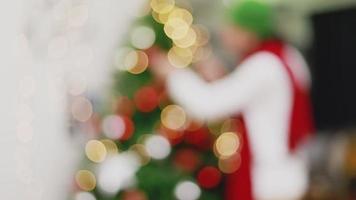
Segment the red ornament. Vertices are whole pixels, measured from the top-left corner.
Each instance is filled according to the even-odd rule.
[[[187,131],[185,134],[185,142],[187,143],[195,146],[202,150],[207,150],[211,149],[213,142],[211,136],[209,132],[206,128],[200,128],[200,129],[193,131]]]
[[[122,199],[125,200],[145,200],[149,199],[147,198],[145,193],[141,191],[137,190],[131,190],[129,191],[125,191],[123,194],[123,195]]]
[[[167,128],[161,124],[160,125],[159,129],[158,129],[160,134],[167,138],[171,144],[172,145],[176,145],[183,141],[184,132],[182,131],[176,130],[172,130]]]
[[[182,149],[176,152],[174,159],[174,163],[176,167],[188,172],[192,172],[193,171],[197,168],[201,161],[199,156],[197,152],[191,149]]]
[[[156,91],[153,87],[145,86],[138,90],[134,96],[134,101],[136,106],[139,111],[144,112],[150,112],[154,110],[158,105],[159,103],[159,99],[158,95]]]
[[[220,183],[222,175],[221,175],[220,171],[216,168],[211,166],[207,166],[200,170],[197,176],[197,179],[200,186],[207,189],[210,189],[215,187]]]
[[[123,141],[127,140],[131,137],[133,133],[135,128],[134,129],[134,124],[132,120],[129,117],[125,116],[121,116],[122,120],[123,119],[125,126],[125,130],[124,134],[120,137],[120,140],[124,140]]]
[[[132,116],[135,110],[133,102],[126,96],[121,96],[123,97],[119,97],[115,106],[116,106],[116,113],[121,114],[119,115]]]

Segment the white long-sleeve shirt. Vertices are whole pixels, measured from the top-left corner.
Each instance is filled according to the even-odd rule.
[[[249,141],[254,161],[252,165],[252,180],[254,193],[257,199],[293,199],[298,197],[304,192],[307,181],[307,173],[303,162],[298,158],[289,154],[288,147],[289,123],[292,104],[292,88],[290,79],[285,68],[280,60],[274,54],[267,52],[260,52],[249,57],[228,76],[215,82],[209,83],[205,82],[196,74],[192,71],[187,69],[177,71],[169,76],[167,83],[169,92],[172,98],[186,110],[192,117],[207,119],[217,119],[221,117],[242,113],[244,116],[248,132]],[[287,61],[291,68],[299,83],[305,87],[309,85],[309,74],[305,63],[302,57],[297,51],[289,47],[286,51]]]

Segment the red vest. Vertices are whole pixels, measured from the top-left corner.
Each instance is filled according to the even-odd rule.
[[[293,101],[290,118],[289,139],[289,148],[291,153],[295,150],[298,145],[314,132],[314,128],[309,92],[307,89],[301,87],[291,69],[286,62],[285,53],[285,46],[281,41],[274,40],[264,42],[258,49],[247,55],[245,59],[256,53],[263,51],[267,51],[274,54],[282,61],[284,69],[287,73],[291,83],[291,89],[293,92]],[[251,175],[251,168],[253,157],[251,154],[248,139],[248,135],[247,130],[244,125],[241,126],[239,131],[243,145],[240,152],[241,160],[241,165],[239,170],[229,176],[226,183],[226,187],[225,200],[253,200],[252,182]],[[243,121],[243,115],[239,118]]]

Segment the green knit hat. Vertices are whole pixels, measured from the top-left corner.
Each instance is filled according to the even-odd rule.
[[[255,33],[260,37],[264,39],[272,36],[274,27],[273,11],[269,4],[256,0],[233,0],[234,2],[227,10],[228,17],[230,21]]]

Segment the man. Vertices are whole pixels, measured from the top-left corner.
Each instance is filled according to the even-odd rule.
[[[167,88],[172,98],[179,104],[184,107],[189,114],[198,118],[211,119],[216,119],[224,116],[241,115],[245,123],[246,131],[243,135],[244,144],[241,151],[242,164],[239,170],[229,178],[227,185],[226,199],[230,200],[271,199],[299,199],[303,194],[307,185],[307,169],[302,159],[297,156],[296,151],[302,142],[313,130],[312,120],[308,95],[309,82],[309,73],[305,62],[300,54],[293,48],[273,38],[273,10],[267,5],[259,1],[247,0],[233,5],[229,11],[230,24],[223,34],[223,41],[228,49],[243,58],[232,74],[213,82],[207,83],[191,70],[187,69],[175,69],[169,65],[164,55],[151,57],[156,75],[166,79]]]

